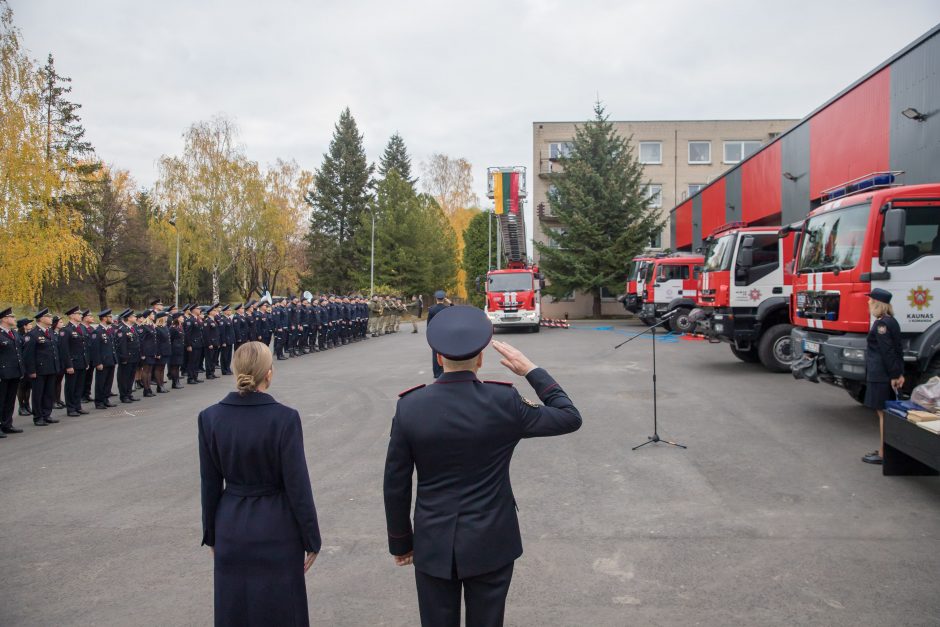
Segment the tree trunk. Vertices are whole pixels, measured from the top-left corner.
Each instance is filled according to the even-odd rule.
[[[102,311],[108,308],[107,293],[107,287],[103,284],[99,283],[96,287],[96,291],[98,296],[100,311]]]
[[[217,266],[213,268],[211,273],[212,287],[212,303],[219,302],[219,270]]]
[[[602,303],[599,291],[595,291],[593,295],[593,309],[592,316],[595,318],[600,318],[601,316],[602,308],[601,310]]]

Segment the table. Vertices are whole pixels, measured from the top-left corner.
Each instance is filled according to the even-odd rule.
[[[885,412],[884,421],[884,451],[883,476],[907,475],[930,476],[940,475],[940,435],[935,434],[889,412]]]

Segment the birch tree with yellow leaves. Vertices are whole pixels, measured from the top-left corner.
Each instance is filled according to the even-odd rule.
[[[68,192],[69,177],[63,176],[66,166],[62,151],[47,151],[49,131],[42,104],[43,77],[22,47],[20,33],[13,23],[13,14],[5,0],[0,0],[0,265],[4,270],[4,279],[0,284],[0,301],[19,304],[35,304],[41,297],[43,289],[68,279],[89,257],[89,250],[82,236],[82,215],[68,203],[62,201]]]

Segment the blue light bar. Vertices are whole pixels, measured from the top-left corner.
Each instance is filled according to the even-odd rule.
[[[889,171],[885,172],[876,172],[860,177],[826,190],[821,193],[821,198],[822,202],[828,202],[848,195],[857,193],[868,190],[890,186],[895,182],[897,175],[901,174],[901,171]]]

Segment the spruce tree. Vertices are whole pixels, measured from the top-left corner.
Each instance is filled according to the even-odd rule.
[[[40,102],[42,106],[46,134],[45,138],[46,158],[48,162],[52,160],[54,151],[59,153],[68,165],[73,166],[76,161],[92,155],[94,151],[92,145],[84,138],[85,134],[78,111],[82,106],[67,99],[67,95],[72,91],[71,78],[60,75],[55,68],[53,55],[50,53],[47,58],[47,63],[42,69],[43,89]]]
[[[491,228],[488,222],[491,218],[490,212],[477,212],[470,221],[463,234],[464,244],[462,264],[466,276],[465,285],[470,303],[481,307],[484,303],[484,295],[477,290],[477,278],[481,276],[485,280],[490,258],[488,237],[497,235],[495,221]],[[495,256],[495,245],[492,252]]]
[[[362,251],[355,246],[356,231],[362,224],[362,216],[370,210],[373,166],[368,163],[363,145],[363,138],[348,107],[342,113],[334,129],[333,137],[320,169],[315,173],[313,189],[308,192],[306,199],[312,210],[307,238],[309,263],[311,274],[304,283],[315,289],[343,291],[350,290],[354,284],[356,268],[361,269],[363,259],[368,260],[368,249]]]
[[[399,176],[413,188],[417,182],[417,178],[411,178],[411,161],[402,138],[397,132],[391,136],[383,154],[378,168],[378,172],[381,179],[386,179],[390,171],[394,170],[398,172]]]
[[[663,229],[664,220],[656,209],[651,207],[645,191],[642,166],[633,152],[630,140],[617,134],[599,101],[594,108],[594,119],[577,128],[570,155],[562,160],[564,171],[553,180],[554,186],[547,196],[553,212],[562,224],[557,228],[545,227],[545,234],[557,243],[557,248],[541,242],[534,242],[540,254],[540,265],[549,281],[545,293],[560,298],[575,290],[593,294],[593,316],[601,315],[601,288],[620,289],[629,261],[648,245],[651,235]]]

